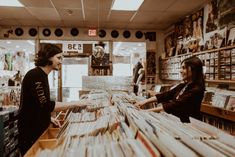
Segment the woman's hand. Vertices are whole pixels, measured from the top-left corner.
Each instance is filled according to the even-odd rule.
[[[164,111],[163,107],[161,106],[158,107],[149,109],[148,109],[145,111],[152,112],[150,111],[155,112],[159,112]]]
[[[144,105],[144,102],[142,101],[138,102],[137,101],[134,105],[135,107],[140,108]]]
[[[157,102],[157,98],[155,96],[141,101],[139,102],[137,102],[133,105],[135,106],[139,108],[140,108],[146,104],[154,102]]]
[[[136,108],[141,108],[143,106],[148,103],[147,99],[145,100],[143,100],[135,103],[134,106],[138,107]]]

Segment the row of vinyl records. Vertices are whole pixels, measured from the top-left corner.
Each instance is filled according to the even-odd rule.
[[[234,46],[231,47],[223,48],[211,51],[205,52],[207,53],[191,54],[186,54],[182,56],[177,56],[172,58],[164,59],[160,60],[161,66],[160,65],[161,78],[164,79],[171,79],[176,80],[180,79],[180,68],[182,60],[193,55],[194,55],[200,58],[203,62],[205,66],[204,65],[205,78],[208,80],[219,80],[217,79],[224,80],[234,80],[235,77],[234,72],[235,64],[234,66],[235,60],[235,50]]]
[[[203,114],[202,118],[204,122],[205,122],[209,124],[215,126],[215,127],[225,131],[230,134],[235,136],[235,123],[228,120],[223,119],[215,117],[216,116],[212,116],[207,114]]]
[[[231,156],[235,156],[235,138],[214,127],[200,121],[191,118],[191,123],[181,123],[177,117],[163,112],[161,113],[148,112],[138,109],[132,105],[136,100],[143,99],[132,95],[128,95],[125,93],[112,93],[103,91],[105,92],[95,93],[93,99],[95,107],[99,104],[97,109],[92,110],[84,108],[83,111],[74,110],[71,112],[67,112],[66,116],[63,117],[65,121],[63,125],[51,139],[44,139],[48,136],[50,128],[45,132],[27,153],[26,157],[32,156],[43,157],[60,157],[64,156],[73,157],[77,156],[82,157],[93,157],[97,156],[102,157],[156,157],[160,156],[173,157],[177,156],[181,157],[202,156],[218,156],[222,157]],[[104,106],[100,105],[104,102]]]
[[[235,111],[235,92],[233,91],[225,90],[217,88],[211,87],[207,87],[206,92],[205,91],[203,102],[208,103],[206,104],[211,104],[213,106],[226,109],[226,110],[230,110]]]

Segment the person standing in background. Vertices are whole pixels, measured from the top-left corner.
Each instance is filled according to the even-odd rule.
[[[137,81],[140,74],[139,75],[139,71],[142,67],[143,68],[142,62],[142,58],[140,58],[140,59],[136,64],[133,69],[133,77],[132,81],[133,87],[133,91],[137,96],[138,92],[138,82]]]
[[[139,69],[138,73],[139,75],[136,82],[136,85],[138,85],[138,91],[137,95],[141,95],[144,96],[142,95],[145,89],[144,85],[145,87],[145,79],[146,65],[145,67],[146,64],[143,58],[141,61],[142,68]]]
[[[64,110],[75,107],[79,107],[83,105],[89,103],[83,99],[83,101],[66,103],[64,102],[55,102],[50,100],[50,92],[48,80],[48,76],[50,72],[54,70],[58,70],[59,67],[62,62],[62,50],[54,44],[45,44],[40,50],[37,55],[35,62],[36,67],[28,71],[23,79],[22,83],[21,92],[19,112],[18,120],[19,140],[19,147],[22,157],[40,136],[49,126],[52,121],[55,124],[59,125],[59,122],[55,119],[51,118],[51,111],[57,111]]]
[[[21,74],[24,75],[26,71],[26,64],[27,60],[26,57],[25,52],[21,51],[19,51],[15,53],[13,57],[13,70],[18,71],[20,71]]]
[[[161,93],[157,94],[154,96],[150,98],[136,103],[135,106],[140,107],[140,108],[149,103],[155,102],[160,104],[161,102],[162,106],[157,106],[153,108],[149,109],[149,111],[159,112],[162,111],[172,114],[178,117],[179,117],[182,122],[190,122],[188,117],[192,117],[201,120],[201,116],[200,111],[201,104],[204,94],[205,88],[205,84],[203,72],[203,64],[201,60],[197,57],[193,56],[182,61],[180,73],[181,73],[183,82],[178,85],[174,88],[168,91]]]

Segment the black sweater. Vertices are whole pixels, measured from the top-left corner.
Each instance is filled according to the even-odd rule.
[[[50,123],[51,112],[53,111],[55,106],[55,102],[54,101],[50,101],[50,93],[48,81],[48,76],[41,68],[37,67],[27,72],[27,73],[24,78],[22,83],[21,92],[21,100],[20,104],[18,124],[19,134],[19,146],[28,144],[29,149],[31,146],[38,138],[48,127]]]
[[[158,102],[158,103],[162,103],[165,112],[170,113],[178,117],[179,117],[182,122],[190,122],[188,117],[192,117],[200,120],[201,119],[200,112],[201,102],[203,98],[204,94],[204,88],[198,84],[192,83],[187,86],[186,85],[185,83],[181,83],[171,90],[168,91],[163,93],[157,94],[156,95]],[[185,90],[182,93],[182,89],[186,86]]]

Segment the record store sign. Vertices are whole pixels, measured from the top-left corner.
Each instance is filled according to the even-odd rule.
[[[81,42],[75,41],[64,41],[63,44],[63,52],[68,53],[72,52],[75,53],[75,52],[79,53],[83,53],[83,44]]]

